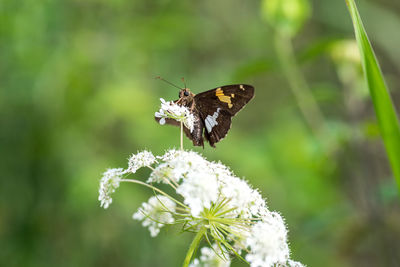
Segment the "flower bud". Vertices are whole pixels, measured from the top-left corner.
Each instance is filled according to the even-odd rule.
[[[361,66],[361,60],[359,50],[357,44],[355,40],[338,40],[331,45],[330,54],[333,60],[337,63],[349,62],[350,63]]]
[[[309,18],[311,9],[310,5],[308,0],[262,0],[262,10],[263,16],[271,25],[276,30],[283,34],[287,35],[291,37],[295,35],[302,27],[305,21]]]

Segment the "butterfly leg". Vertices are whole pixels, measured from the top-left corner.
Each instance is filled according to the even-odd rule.
[[[190,110],[192,113],[195,107],[195,103],[193,100],[190,108]]]

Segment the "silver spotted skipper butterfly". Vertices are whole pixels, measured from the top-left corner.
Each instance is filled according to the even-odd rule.
[[[194,129],[191,133],[188,128],[184,127],[184,131],[187,137],[192,141],[195,146],[204,146],[203,131],[204,137],[212,147],[226,136],[231,126],[231,118],[237,114],[254,96],[254,86],[244,84],[226,85],[197,94],[192,93],[188,88],[181,88],[159,77],[156,77],[180,89],[179,94],[179,99],[174,101],[176,104],[187,107],[192,113],[194,117]],[[166,119],[166,123],[171,125],[180,126],[180,123],[172,119]],[[158,122],[160,119],[156,117]]]

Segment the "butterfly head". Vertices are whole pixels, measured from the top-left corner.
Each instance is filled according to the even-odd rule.
[[[179,91],[179,99],[177,103],[181,105],[187,106],[192,104],[193,103],[195,94],[192,93],[189,88],[184,88]]]
[[[189,88],[184,88],[180,90],[179,94],[179,98],[192,99],[193,99],[194,95],[190,90]]]

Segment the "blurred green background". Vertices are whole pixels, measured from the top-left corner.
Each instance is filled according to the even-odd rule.
[[[197,1],[55,0],[1,0],[0,5],[0,239],[0,266],[180,266],[193,236],[173,228],[165,229],[154,239],[131,215],[153,192],[137,185],[123,184],[113,197],[114,201],[107,211],[98,206],[98,181],[107,167],[125,167],[130,154],[146,148],[159,155],[167,148],[179,147],[179,129],[171,126],[160,126],[152,119],[162,97],[169,100],[177,98],[179,90],[153,78],[159,75],[177,84],[185,77],[187,84],[195,93],[227,84],[246,83],[256,86],[256,98],[234,119],[230,134],[215,148],[193,148],[212,160],[220,160],[261,190],[271,210],[277,210],[286,218],[293,258],[309,266],[400,266],[400,214],[399,197],[378,130],[372,105],[363,79],[352,27],[345,1],[319,0],[287,0],[288,6],[276,9],[276,1],[212,0]],[[400,2],[396,0],[359,0],[359,9],[398,109],[400,101]],[[141,171],[136,177],[145,180],[149,172]],[[192,148],[190,141],[185,139],[185,148]],[[246,266],[235,259],[233,266]]]

